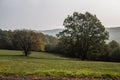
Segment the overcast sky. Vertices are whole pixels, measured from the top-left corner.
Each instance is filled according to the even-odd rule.
[[[87,11],[93,14],[96,14],[97,16],[101,21],[104,26],[105,24],[105,27],[116,27],[120,26],[120,0],[0,0],[0,28],[5,29],[20,29],[24,28],[38,30],[45,30],[59,28],[63,28],[63,22],[67,15],[72,15],[72,13],[76,11],[77,12],[84,13]]]

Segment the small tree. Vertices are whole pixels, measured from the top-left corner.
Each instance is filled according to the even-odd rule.
[[[81,58],[82,60],[87,59],[87,55],[89,52],[89,54],[93,52],[95,52],[100,53],[102,45],[105,44],[105,40],[107,40],[109,36],[108,37],[108,32],[104,30],[106,29],[104,27],[101,23],[100,20],[98,20],[96,16],[91,14],[88,12],[87,12],[84,14],[76,12],[74,12],[72,16],[68,16],[64,21],[63,25],[65,26],[65,30],[64,30],[58,34],[57,35],[59,39],[64,45],[64,51],[67,55],[74,56]]]
[[[15,30],[13,33],[13,37],[12,41],[13,39],[13,44],[16,45],[17,45],[17,47],[23,50],[25,56],[28,56],[31,52],[32,48],[33,50],[35,46],[36,48],[36,46],[39,47],[41,39],[39,35],[33,31],[31,30],[27,30],[23,29],[25,30]]]

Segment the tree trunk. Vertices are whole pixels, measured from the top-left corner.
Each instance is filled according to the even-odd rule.
[[[24,50],[24,55],[27,56],[28,56],[28,51]]]
[[[87,59],[87,51],[81,50],[81,60],[83,60]]]

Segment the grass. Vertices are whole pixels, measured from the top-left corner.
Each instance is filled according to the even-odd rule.
[[[45,53],[46,52],[33,52],[29,57],[23,56],[22,57],[22,52],[20,51],[1,50],[0,50],[0,74],[1,76],[12,75],[24,76],[31,75],[49,76],[62,77],[91,77],[113,78],[120,78],[120,63],[110,62],[105,62],[87,61],[80,61],[72,59],[62,57],[57,55]]]

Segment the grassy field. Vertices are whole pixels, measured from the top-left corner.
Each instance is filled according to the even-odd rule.
[[[58,56],[59,55],[50,54],[42,52],[34,52],[28,57],[22,56],[22,52],[20,51],[1,50],[0,50],[0,74],[1,76],[12,75],[24,76],[31,75],[49,76],[61,77],[99,77],[116,78],[120,78],[120,63],[110,62],[103,62],[85,61],[81,61],[73,59],[66,58]]]

